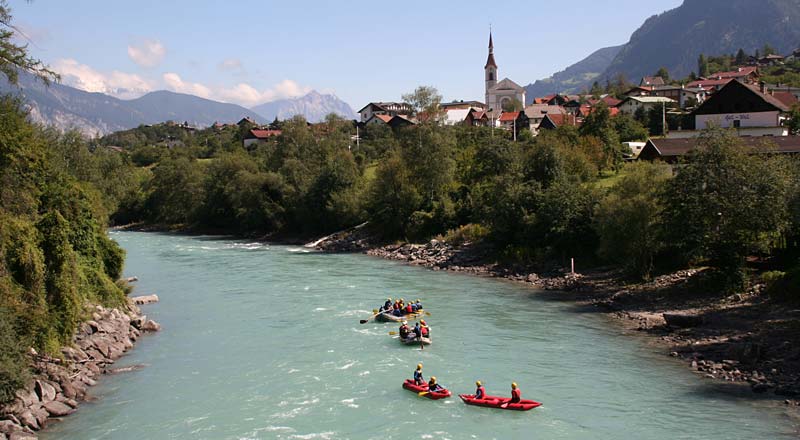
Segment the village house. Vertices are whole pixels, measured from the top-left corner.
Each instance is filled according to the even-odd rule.
[[[554,115],[556,114],[561,115],[566,114],[566,110],[563,107],[555,105],[539,104],[533,104],[526,107],[524,111],[529,123],[529,128],[534,136],[538,135],[540,126],[546,115]]]
[[[542,130],[554,130],[561,126],[580,126],[580,122],[576,116],[569,113],[563,114],[546,114],[539,126],[539,133]]]
[[[359,110],[360,118],[360,123],[367,123],[375,115],[386,115],[391,117],[399,115],[403,115],[407,116],[413,114],[414,111],[411,105],[407,103],[393,102],[371,102]]]
[[[416,124],[416,122],[408,116],[404,115],[395,115],[393,116],[385,114],[375,114],[363,124],[368,125],[374,124],[377,125],[386,125],[394,129],[405,127]]]
[[[650,161],[661,161],[669,163],[675,163],[695,149],[700,140],[697,136],[692,138],[664,139],[650,138],[639,155],[639,160]],[[742,137],[738,139],[745,147],[757,152],[772,154],[800,154],[800,136],[787,136],[785,137]]]
[[[480,110],[472,109],[468,114],[465,119],[465,124],[471,126],[481,126],[486,127],[490,126],[491,121],[486,111]]]
[[[711,126],[715,126],[724,128],[781,127],[781,114],[787,112],[791,109],[780,100],[753,85],[745,84],[737,80],[731,82],[704,102],[694,112],[696,129],[701,130]]]
[[[640,109],[642,109],[646,112],[662,104],[668,107],[673,107],[678,104],[676,100],[664,97],[652,96],[629,96],[620,103],[617,107],[620,113],[632,116]]]
[[[659,76],[646,76],[641,79],[639,86],[641,87],[664,86],[666,84],[663,78]]]
[[[484,103],[477,101],[467,101],[461,100],[459,101],[454,101],[447,103],[441,103],[440,108],[444,111],[459,109],[471,109],[486,110],[486,106]]]
[[[243,139],[243,147],[246,149],[250,149],[259,144],[266,144],[269,140],[281,135],[281,130],[250,129]]]
[[[510,131],[514,130],[518,134],[521,129],[529,129],[529,122],[524,111],[514,111],[512,112],[503,112],[498,120],[500,127]]]

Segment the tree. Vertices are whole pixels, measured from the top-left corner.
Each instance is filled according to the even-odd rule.
[[[524,108],[523,104],[517,99],[512,99],[514,100],[509,100],[504,102],[502,106],[502,112],[518,112],[523,110]]]
[[[743,65],[747,63],[747,55],[744,50],[740,48],[737,53],[735,59],[735,61],[736,65]]]
[[[770,45],[769,44],[765,44],[762,49],[762,56],[764,57],[775,54],[776,50]]]
[[[605,259],[620,265],[633,275],[646,279],[651,275],[654,257],[662,247],[661,235],[659,227],[662,210],[662,203],[661,199],[664,185],[671,176],[670,168],[645,162],[626,165],[627,174],[616,183],[599,203],[595,212],[594,224],[599,238],[598,254]]]
[[[698,75],[701,77],[706,77],[710,74],[709,67],[709,63],[705,55],[704,54],[700,54],[698,60]]]
[[[603,146],[604,158],[604,162],[600,169],[617,169],[622,160],[621,143],[612,123],[610,111],[605,103],[601,102],[595,106],[594,110],[585,118],[584,122],[579,129],[581,135],[586,136],[593,136],[601,140]]]
[[[650,108],[647,112],[648,129],[651,136],[662,136],[666,135],[666,127],[664,122],[666,109],[666,105],[663,103],[658,103]]]
[[[655,77],[660,77],[664,80],[665,84],[670,82],[670,76],[668,71],[666,67],[661,67],[656,73]]]
[[[792,108],[788,115],[787,126],[789,129],[791,135],[800,135],[800,105],[795,104]]]
[[[442,96],[435,87],[429,86],[419,86],[413,92],[402,95],[403,101],[409,103],[412,107],[419,121],[423,123],[436,123],[440,119],[441,113],[440,105],[442,100]]]
[[[789,181],[782,158],[746,151],[734,136],[716,128],[704,133],[698,143],[699,147],[690,155],[686,164],[668,184],[664,193],[665,213],[663,221],[666,243],[681,254],[687,262],[699,262],[714,267],[718,286],[725,290],[735,290],[743,286],[745,257],[752,252],[765,252],[774,247],[788,226],[788,211],[787,194]]]
[[[625,114],[620,114],[613,118],[613,126],[618,135],[621,142],[644,141],[648,138],[648,131],[641,123],[629,115]]]
[[[590,90],[589,94],[596,98],[603,94],[603,89],[600,85],[598,81],[594,81]]]
[[[14,42],[13,38],[18,29],[12,23],[12,17],[6,0],[0,0],[0,70],[8,79],[12,84],[16,84],[18,78],[19,70],[25,71],[31,73],[48,84],[52,80],[57,80],[61,78],[40,61],[29,56],[27,52],[27,45],[19,45]]]

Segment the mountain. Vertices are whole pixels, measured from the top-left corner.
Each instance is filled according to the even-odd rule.
[[[10,85],[5,79],[0,80],[0,93],[10,93],[21,96],[29,107],[31,120],[63,130],[74,128],[89,136],[96,136],[136,127],[143,124],[151,124],[172,120],[179,122],[187,122],[196,126],[208,126],[216,122],[235,122],[243,117],[248,116],[259,121],[265,121],[254,112],[238,105],[222,103],[189,95],[164,91],[152,92],[134,100],[123,100],[99,93],[91,93],[61,84],[52,84],[48,87],[28,73],[21,73],[17,86]]]
[[[289,99],[284,99],[266,103],[252,108],[252,110],[260,115],[266,120],[271,121],[276,117],[281,120],[288,119],[296,115],[301,115],[305,117],[307,121],[314,123],[322,121],[329,113],[334,113],[348,119],[356,119],[356,115],[351,106],[334,95],[330,94],[322,94],[316,91],[312,91],[305,96]]]
[[[556,93],[575,93],[591,86],[592,82],[602,74],[608,68],[623,46],[615,46],[601,49],[596,51],[583,60],[570,66],[546,79],[539,80],[525,87],[527,96],[532,103],[534,98]]]
[[[681,6],[650,18],[635,32],[603,73],[600,78],[613,78],[622,73],[630,80],[637,82],[643,76],[653,74],[662,66],[667,68],[672,77],[684,77],[697,70],[697,61],[700,54],[712,55],[733,54],[741,48],[750,53],[768,44],[784,55],[790,53],[800,45],[800,0],[685,0]]]

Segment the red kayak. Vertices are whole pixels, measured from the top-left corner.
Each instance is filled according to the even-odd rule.
[[[508,403],[511,398],[485,395],[483,399],[476,399],[474,395],[462,394],[458,396],[468,405],[520,411],[527,411],[542,405],[540,402],[522,399],[519,403]]]
[[[406,379],[403,384],[403,388],[417,393],[422,392],[427,392],[423,396],[433,400],[437,400],[449,397],[451,396],[451,392],[447,389],[435,392],[428,392],[427,393],[428,387],[427,382],[422,385],[416,385],[414,381],[410,379]]]

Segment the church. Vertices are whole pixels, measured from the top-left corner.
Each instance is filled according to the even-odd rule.
[[[487,109],[491,110],[495,115],[499,115],[503,111],[520,111],[524,110],[526,95],[525,89],[513,81],[507,78],[498,81],[498,67],[494,57],[492,34],[490,30],[489,43],[489,52],[487,61],[485,67],[485,100]]]

